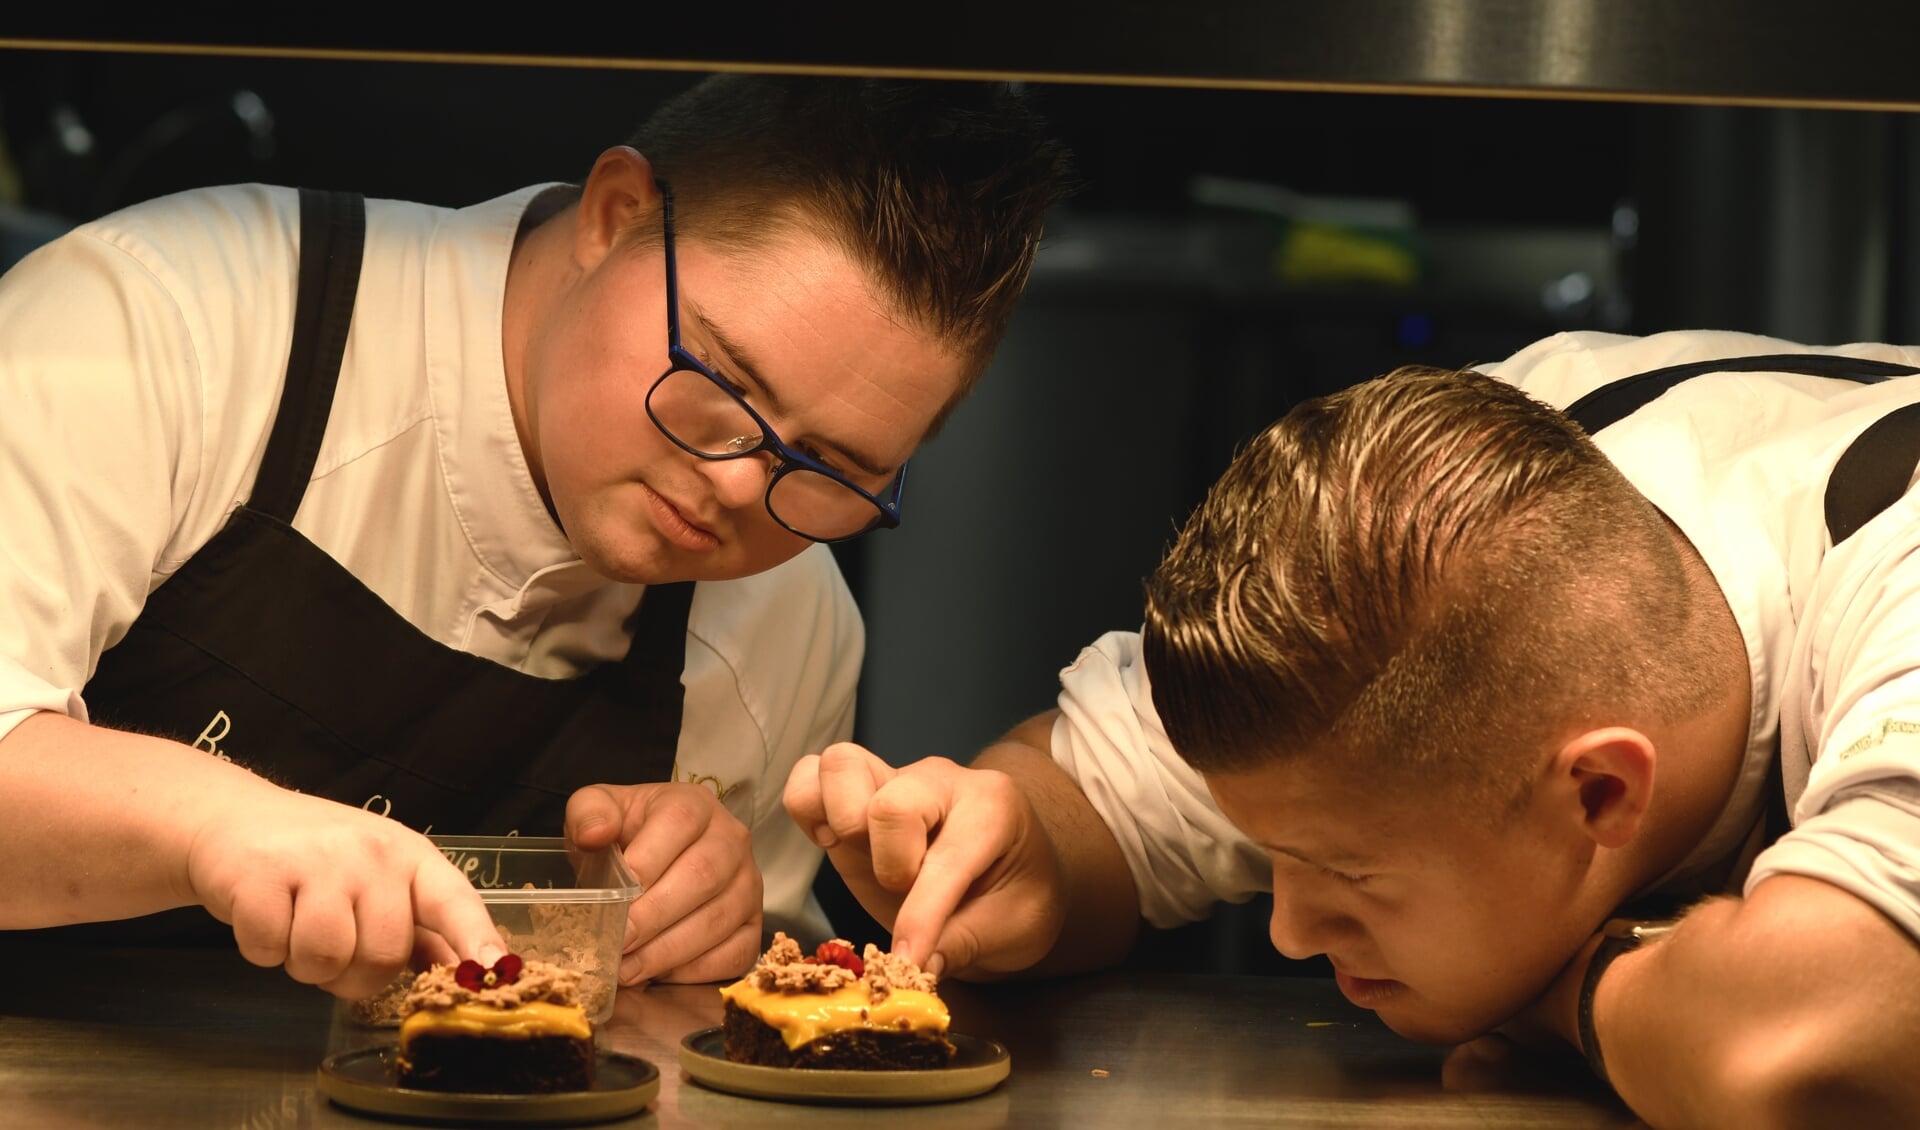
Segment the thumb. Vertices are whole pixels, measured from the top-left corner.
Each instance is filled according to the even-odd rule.
[[[978,940],[968,931],[955,929],[954,916],[971,876],[954,876],[930,868],[924,869],[902,902],[894,918],[892,939],[893,951],[926,968],[937,955],[947,968],[964,968],[972,963],[978,952]]]
[[[951,923],[942,932],[931,953],[922,964],[926,971],[936,977],[942,977],[949,971],[967,970],[978,962],[981,946],[979,937],[960,923]]]
[[[1497,1034],[1487,1034],[1452,1048],[1442,1062],[1441,1079],[1443,1089],[1458,1092],[1473,1092],[1505,1089],[1518,1079],[1513,1077],[1516,1048],[1511,1041]]]
[[[1508,1038],[1497,1033],[1489,1033],[1466,1042],[1458,1047],[1458,1051],[1465,1057],[1490,1065],[1499,1064],[1513,1057],[1517,1046]]]
[[[937,927],[937,934],[919,933],[919,942],[906,929],[896,933],[896,952],[928,951],[921,965],[937,975],[964,975],[971,980],[995,980],[1030,968],[1047,956],[1059,939],[1061,924],[1057,915],[1048,914],[1045,907],[1010,898],[988,896],[964,901]],[[900,919],[908,920],[904,907]]]
[[[622,827],[624,811],[623,797],[630,787],[599,784],[582,787],[569,798],[565,813],[564,834],[569,843],[582,849],[595,850],[617,844]]]

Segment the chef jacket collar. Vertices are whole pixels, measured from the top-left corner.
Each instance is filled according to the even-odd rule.
[[[511,590],[523,593],[537,576],[547,598],[583,591],[605,581],[588,571],[545,506],[521,449],[507,392],[503,355],[503,310],[507,273],[522,215],[539,194],[562,185],[551,183],[525,187],[488,201],[447,213],[428,247],[425,335],[429,389],[443,474],[450,499],[478,562]]]

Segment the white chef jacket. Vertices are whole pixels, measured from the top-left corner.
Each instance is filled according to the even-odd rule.
[[[0,279],[0,737],[39,709],[87,718],[81,694],[103,651],[122,639],[149,595],[212,537],[249,494],[275,413],[287,360],[297,277],[298,199],[294,189],[243,185],[189,191],[135,206],[82,227],[35,251]],[[581,562],[545,508],[522,455],[508,402],[501,347],[503,294],[516,228],[540,184],[461,210],[369,199],[364,265],[330,423],[294,526],[432,639],[537,677],[566,678],[624,655],[641,586],[607,582]],[[785,814],[780,795],[798,758],[850,736],[864,634],[858,610],[827,546],[818,545],[758,576],[697,584],[687,626],[684,711],[674,778],[708,787],[752,830],[770,926],[824,938],[828,927],[809,891],[822,854]],[[218,738],[243,755],[247,735],[236,730]]]
[[[1778,749],[1794,828],[1753,860],[1744,889],[1775,873],[1803,874],[1831,883],[1872,904],[1920,940],[1920,492],[1910,491],[1837,547],[1829,545],[1823,500],[1831,466],[1854,437],[1889,410],[1920,398],[1920,377],[1867,385],[1791,374],[1727,373],[1695,376],[1598,434],[1595,441],[1641,491],[1688,535],[1721,585],[1746,643],[1753,685],[1746,756],[1731,798],[1704,840],[1661,885],[1681,887],[1737,854],[1765,804],[1769,771]],[[1174,753],[1154,710],[1137,631],[1102,636],[1064,670],[1051,751],[1112,829],[1133,874],[1146,920],[1160,927],[1203,918],[1216,901],[1241,901],[1271,887],[1268,859],[1220,814],[1200,778]],[[1585,332],[1556,335],[1482,370],[1561,408],[1611,380],[1658,368],[1713,358],[1804,352],[1836,353],[1920,366],[1920,349],[1872,344],[1812,348],[1771,338],[1727,332],[1671,332],[1640,338]]]

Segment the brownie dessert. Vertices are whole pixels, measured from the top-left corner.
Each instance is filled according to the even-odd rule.
[[[771,946],[745,978],[721,989],[724,1005],[723,1047],[731,1061],[767,1066],[824,1069],[893,1070],[943,1068],[952,1063],[956,1050],[947,1037],[949,1012],[936,993],[936,979],[903,957],[885,954],[869,943],[863,958],[842,938],[823,943],[813,955],[805,955],[796,941],[778,932]]]
[[[435,966],[417,976],[404,1001],[395,1064],[397,1081],[402,1087],[443,1092],[510,1094],[549,1093],[590,1089],[595,1055],[592,1027],[580,1002],[577,975],[554,965],[509,954],[487,969],[473,961]]]

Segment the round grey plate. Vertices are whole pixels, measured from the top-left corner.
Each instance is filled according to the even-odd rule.
[[[597,1054],[592,1089],[551,1094],[492,1094],[436,1092],[399,1087],[393,1081],[390,1046],[337,1054],[323,1061],[318,1071],[318,1090],[334,1102],[363,1113],[410,1120],[439,1120],[527,1125],[566,1125],[608,1120],[642,1111],[660,1090],[660,1070],[649,1061],[620,1053],[602,1051]]]
[[[990,1091],[1010,1074],[1011,1054],[998,1042],[952,1033],[948,1035],[958,1054],[948,1068],[917,1070],[837,1070],[782,1068],[736,1063],[725,1058],[721,1028],[715,1027],[693,1032],[680,1043],[680,1063],[691,1078],[708,1088],[751,1097],[810,1103],[872,1105],[932,1103],[967,1098]]]

